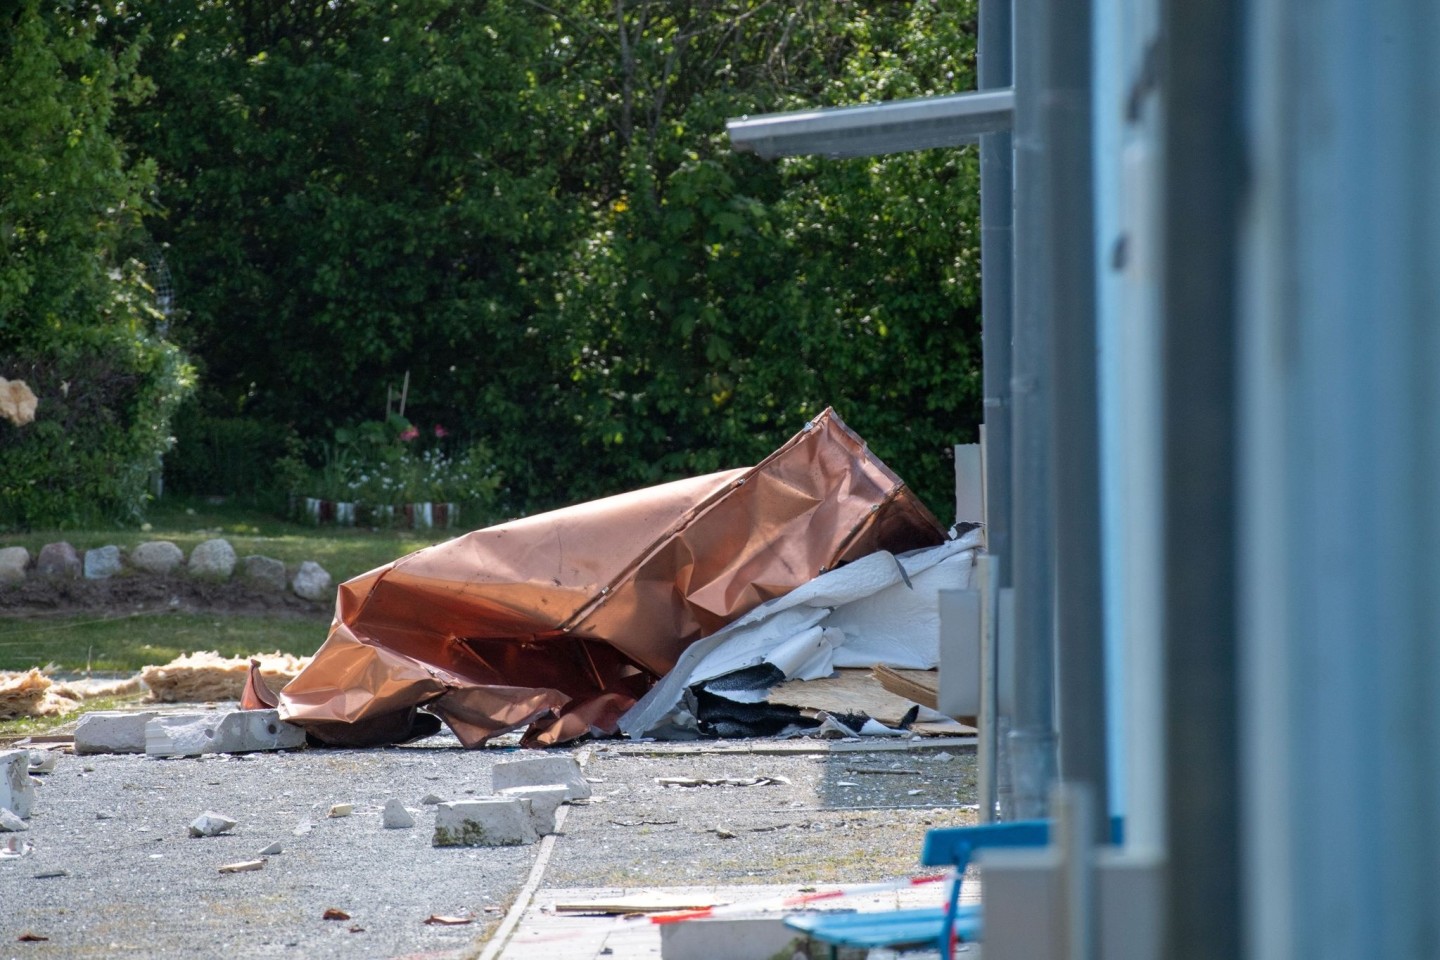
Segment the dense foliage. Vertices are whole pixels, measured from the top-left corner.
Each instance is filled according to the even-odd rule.
[[[977,180],[972,149],[934,150],[866,160],[797,159],[772,163],[734,152],[723,130],[727,117],[972,89],[974,0],[806,2],[802,0],[422,0],[297,4],[281,0],[130,0],[112,10],[104,33],[112,50],[142,50],[138,64],[154,94],[128,102],[114,132],[145,156],[157,190],[144,222],[173,271],[178,309],[169,331],[200,367],[204,402],[181,418],[173,483],[218,485],[212,432],[223,429],[271,455],[276,437],[302,437],[317,468],[339,432],[387,417],[403,380],[411,422],[447,425],[456,448],[492,451],[510,510],[533,510],[760,458],[830,404],[944,516],[949,514],[951,444],[971,439],[979,416]]]
[[[163,318],[146,278],[147,249],[140,220],[154,176],[153,163],[131,159],[114,131],[115,110],[143,99],[151,88],[138,72],[141,38],[117,39],[105,28],[113,8],[102,4],[45,5],[35,0],[21,0],[0,12],[0,376],[26,381],[39,399],[35,422],[19,427],[0,420],[0,530],[29,525],[51,526],[138,518],[146,500],[148,483],[170,442],[169,417],[191,383],[183,356],[157,333]]]

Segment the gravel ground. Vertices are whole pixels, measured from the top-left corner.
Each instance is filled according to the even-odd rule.
[[[433,817],[419,811],[414,829],[386,830],[380,824],[379,807],[393,795],[417,810],[427,792],[450,799],[489,792],[489,766],[514,753],[500,750],[464,751],[455,741],[435,738],[420,746],[360,751],[322,751],[166,760],[124,756],[61,757],[56,770],[43,778],[28,832],[9,835],[34,845],[28,856],[0,861],[0,957],[346,958],[465,955],[499,917],[530,869],[534,848],[438,849],[430,846]],[[231,834],[192,839],[187,825],[208,809],[240,822]],[[258,871],[221,876],[219,866],[257,858],[260,850],[278,839],[285,848]],[[471,926],[428,926],[422,922],[432,914],[476,916]],[[354,803],[354,815],[336,820],[326,816],[333,803]],[[330,907],[350,914],[348,922],[321,919]],[[43,942],[18,942],[26,932],[50,938]],[[68,876],[36,877],[60,869]]]
[[[0,858],[0,957],[297,958],[474,957],[520,888],[539,848],[432,848],[432,817],[419,801],[429,792],[448,800],[489,792],[491,764],[520,755],[512,747],[467,751],[445,735],[408,747],[164,760],[120,756],[64,757],[43,780],[28,833],[6,835],[34,846],[23,858]],[[735,744],[678,745],[614,743],[585,747],[596,799],[571,809],[544,876],[543,887],[666,886],[706,883],[860,882],[915,873],[922,835],[929,826],[974,822],[974,750],[952,747],[896,752],[792,753],[745,752]],[[240,821],[229,835],[189,838],[188,824],[207,809]],[[381,828],[378,808],[392,796],[418,811],[414,829]],[[660,786],[658,777],[749,778],[775,778],[756,786]],[[219,866],[254,858],[277,839],[285,847],[258,871],[221,876]],[[473,915],[470,926],[424,925],[431,914]],[[334,803],[354,803],[354,815],[338,820],[325,816]],[[323,920],[330,907],[346,912],[349,920]],[[756,750],[778,748],[772,741],[749,741]],[[49,939],[21,943],[26,932]]]
[[[976,823],[975,755],[972,749],[922,748],[909,751],[780,754],[728,752],[726,746],[602,745],[595,746],[587,768],[598,802],[572,809],[545,876],[545,886],[679,886],[699,884],[855,883],[930,872],[917,866],[921,840],[928,827]],[[752,785],[666,786],[657,781],[668,778],[746,780],[759,777],[777,781]],[[774,742],[754,741],[772,749]]]

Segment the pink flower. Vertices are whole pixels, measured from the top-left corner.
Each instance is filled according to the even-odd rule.
[[[412,425],[399,434],[400,441],[408,442],[416,439],[419,435],[418,429]]]
[[[443,438],[448,435],[449,431],[440,424],[436,424],[433,429],[435,437],[439,438]]]

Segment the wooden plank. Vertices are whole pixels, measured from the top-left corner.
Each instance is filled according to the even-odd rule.
[[[897,669],[880,663],[873,668],[873,673],[878,683],[886,690],[895,695],[933,709],[937,709],[939,681],[938,670]]]
[[[661,891],[651,891],[622,896],[584,900],[558,901],[552,907],[556,914],[586,913],[591,914],[615,914],[660,913],[679,910],[697,910],[725,904],[730,901],[704,893],[668,893]]]

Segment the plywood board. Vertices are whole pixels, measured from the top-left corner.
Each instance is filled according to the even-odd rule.
[[[862,668],[838,669],[834,677],[805,681],[788,681],[772,687],[767,697],[768,702],[833,713],[862,713],[888,725],[898,724],[915,703],[888,691],[873,677],[869,669]]]

